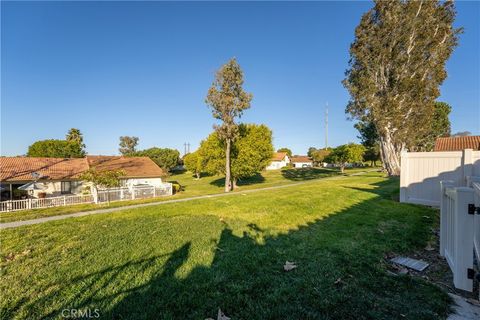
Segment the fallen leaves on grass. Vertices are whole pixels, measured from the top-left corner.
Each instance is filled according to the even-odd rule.
[[[226,316],[221,310],[219,307],[217,315],[217,320],[230,320],[231,318]],[[204,320],[216,320],[212,318],[211,318],[207,318]]]
[[[22,252],[17,254],[11,252],[4,257],[5,261],[12,261],[23,256],[29,255],[32,250],[31,249],[27,249]]]
[[[297,266],[295,263],[295,262],[286,261],[285,265],[284,266],[284,271],[290,271],[298,267]]]

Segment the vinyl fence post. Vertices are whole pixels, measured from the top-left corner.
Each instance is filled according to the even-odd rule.
[[[32,205],[32,199],[30,198],[28,198],[27,207],[27,209],[31,209]]]
[[[153,190],[153,197],[156,197],[156,190],[155,186],[152,186]]]
[[[408,197],[407,190],[409,182],[408,183],[409,172],[408,163],[409,161],[408,152],[404,150],[401,153],[401,159],[400,166],[401,164],[400,179],[400,202],[408,202]]]
[[[135,198],[135,188],[130,189],[132,190],[131,194],[132,198],[133,201]]]
[[[63,206],[66,206],[66,196],[63,196]]]
[[[448,198],[446,194],[446,188],[454,186],[454,181],[450,180],[443,180],[439,182],[441,187],[440,208],[440,248],[439,252],[441,256],[445,256],[445,249],[447,241],[447,225],[448,221],[447,217],[448,209]]]
[[[454,217],[455,221],[454,240],[454,260],[455,270],[453,270],[454,280],[455,287],[467,291],[472,292],[473,288],[473,279],[468,279],[468,269],[473,269],[473,248],[474,230],[473,221],[474,215],[468,214],[468,205],[474,201],[474,193],[472,188],[462,187],[458,187],[456,190],[455,213]]]

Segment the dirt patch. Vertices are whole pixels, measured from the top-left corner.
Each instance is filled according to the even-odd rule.
[[[419,277],[442,288],[449,293],[455,294],[467,298],[474,299],[478,299],[479,295],[479,284],[474,282],[474,292],[468,292],[456,289],[453,283],[453,275],[445,258],[439,255],[439,229],[432,229],[432,235],[431,239],[425,248],[404,255],[409,257],[427,262],[429,265],[424,271],[420,272],[402,267],[389,262],[396,254],[390,254],[385,257],[389,267],[389,272],[397,274],[405,274],[407,273],[415,277]]]

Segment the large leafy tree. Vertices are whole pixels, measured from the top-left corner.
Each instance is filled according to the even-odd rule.
[[[238,135],[232,147],[231,158],[231,175],[233,186],[235,186],[237,181],[254,175],[264,169],[270,162],[274,151],[272,143],[272,132],[266,125],[240,124],[238,130]],[[201,159],[199,160],[202,166],[202,171],[212,174],[225,174],[225,152],[224,143],[220,138],[217,132],[213,132],[209,137],[202,142],[198,151],[198,155]]]
[[[348,163],[358,163],[363,161],[363,155],[365,151],[365,147],[358,144],[351,143],[336,147],[332,151],[328,156],[326,160],[327,162],[336,164],[340,167],[342,174],[345,168]]]
[[[266,168],[271,161],[274,151],[272,141],[272,132],[266,125],[244,124],[239,125],[239,137],[234,144],[234,156],[232,160],[232,176],[233,186],[235,187],[238,180],[252,176]]]
[[[119,152],[123,155],[125,156],[132,155],[136,152],[136,147],[138,144],[139,138],[134,136],[122,136],[118,139],[120,140],[119,145]]]
[[[178,150],[167,148],[163,148],[154,147],[139,151],[129,154],[135,156],[143,156],[148,157],[151,159],[160,167],[166,172],[170,171],[178,164],[179,160],[180,154]]]
[[[211,107],[212,111],[213,117],[221,121],[221,125],[214,126],[218,136],[223,142],[225,150],[225,192],[229,192],[232,188],[231,169],[231,153],[232,143],[238,134],[238,126],[236,123],[236,119],[241,117],[244,110],[250,107],[250,102],[252,99],[252,95],[243,90],[243,73],[236,59],[232,59],[221,67],[217,72],[213,83],[209,90],[205,102]]]
[[[85,152],[81,146],[81,145],[75,142],[63,140],[50,139],[48,140],[44,140],[38,141],[29,146],[27,156],[32,157],[42,157],[65,158],[80,158],[85,156]]]
[[[412,150],[417,151],[432,151],[434,147],[436,139],[440,137],[446,137],[450,136],[451,130],[451,124],[449,119],[449,115],[451,111],[450,105],[444,102],[436,102],[434,106],[434,112],[430,124],[430,128],[426,132],[426,133],[419,137],[418,141],[416,145]]]
[[[380,153],[379,137],[374,124],[370,121],[365,116],[361,121],[357,122],[354,126],[358,131],[360,135],[357,137],[361,140],[361,144],[365,147],[364,161],[370,161],[373,167],[380,158],[381,158]]]
[[[346,73],[346,78],[343,82],[351,95],[351,99],[346,109],[351,116],[361,119],[366,116],[372,121],[379,136],[382,160],[389,175],[398,175],[400,171],[400,154],[403,149],[410,147],[430,128],[430,119],[433,113],[435,99],[440,95],[439,87],[447,76],[445,64],[457,43],[458,34],[462,30],[453,28],[455,13],[453,1],[427,1],[375,0],[375,6],[364,15],[355,31],[355,39],[350,48],[350,67]]]

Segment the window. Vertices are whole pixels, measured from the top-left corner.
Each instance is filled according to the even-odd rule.
[[[71,193],[71,182],[69,181],[62,181],[61,184],[61,193],[63,194],[67,194]]]

